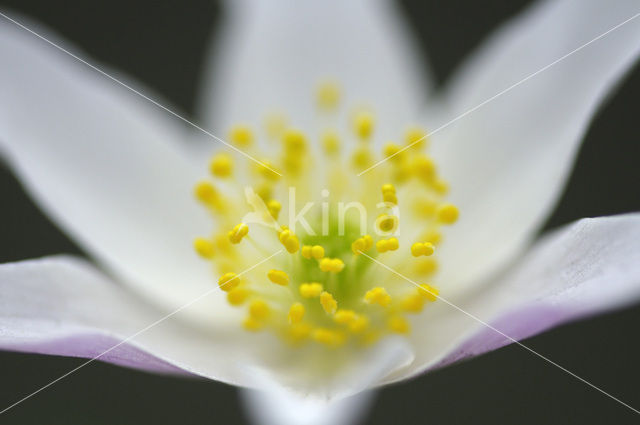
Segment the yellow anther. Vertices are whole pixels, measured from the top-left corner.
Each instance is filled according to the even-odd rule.
[[[355,132],[358,137],[363,140],[368,140],[372,134],[374,128],[374,124],[375,120],[372,114],[364,111],[361,111],[355,115],[353,123]]]
[[[364,252],[371,248],[373,244],[373,241],[370,235],[366,235],[357,239],[352,243],[351,248],[354,254],[358,255],[362,252]]]
[[[411,247],[411,252],[414,257],[423,256],[428,256],[432,255],[435,251],[433,244],[429,242],[419,243],[414,243]]]
[[[267,202],[267,207],[270,214],[273,218],[277,220],[281,209],[281,204],[279,201],[275,200],[271,200]]]
[[[264,177],[269,180],[273,181],[278,180],[280,176],[278,173],[279,171],[275,165],[270,161],[266,159],[263,159],[258,162],[260,163],[255,163],[255,167],[257,172]]]
[[[214,252],[214,248],[213,244],[210,240],[203,238],[196,238],[194,241],[194,247],[197,252],[200,256],[204,258],[209,259],[213,258]]]
[[[211,183],[203,181],[197,184],[195,188],[195,195],[198,200],[203,203],[210,206],[214,205],[219,199],[219,195],[218,193]]]
[[[358,315],[353,321],[349,323],[349,330],[354,333],[360,333],[367,329],[367,328],[369,324],[369,320],[366,316],[362,315]]]
[[[413,170],[416,176],[426,182],[431,182],[435,178],[436,174],[436,167],[434,162],[430,158],[425,155],[420,155],[415,157],[413,161]]]
[[[341,324],[346,324],[344,325],[351,323],[356,320],[358,316],[357,315],[353,310],[345,310],[341,309],[336,311],[334,316],[333,318],[335,322]]]
[[[287,317],[290,324],[298,323],[302,321],[305,313],[305,308],[302,303],[296,302],[290,307],[289,312]]]
[[[298,154],[306,149],[306,137],[302,131],[295,129],[287,129],[283,135],[283,142],[285,150],[287,154]]]
[[[416,293],[406,297],[402,300],[401,305],[402,310],[409,312],[416,313],[422,311],[425,301],[425,297],[420,294]]]
[[[436,288],[428,284],[421,284],[419,290],[418,288],[419,294],[420,294],[428,300],[431,301],[436,301],[439,295],[439,290]]]
[[[335,259],[325,257],[321,259],[319,265],[320,269],[324,272],[332,272],[336,273],[342,271],[344,268],[344,262],[340,259],[333,258]]]
[[[271,197],[273,189],[271,183],[267,182],[264,183],[254,188],[255,193],[264,201],[267,202]]]
[[[312,257],[312,246],[310,245],[303,245],[301,249],[301,254],[304,258],[309,259],[313,258]]]
[[[442,195],[444,195],[448,192],[449,186],[447,182],[439,178],[436,178],[432,183],[432,185],[435,191]]]
[[[292,323],[289,330],[289,334],[294,342],[299,341],[308,337],[312,330],[312,327],[307,323],[302,322],[300,323]]]
[[[311,282],[313,283],[302,283],[299,288],[300,295],[305,298],[314,298],[319,296],[323,291],[323,285],[319,283]]]
[[[401,146],[394,143],[389,143],[384,146],[383,151],[383,156],[393,161],[399,161],[402,159],[403,155],[406,151],[403,151]]]
[[[313,257],[313,258],[318,260],[323,258],[325,254],[325,251],[323,247],[319,245],[312,246],[311,253]]]
[[[273,283],[283,286],[285,286],[289,284],[289,277],[287,273],[283,271],[279,270],[277,270],[271,269],[267,274],[269,280]]]
[[[280,137],[286,129],[287,125],[287,118],[285,115],[278,113],[270,113],[265,117],[264,121],[264,125],[267,135],[271,139],[276,139]]]
[[[292,233],[289,229],[285,229],[280,232],[279,237],[280,242],[282,243],[289,253],[293,253],[297,252],[300,247],[298,239],[296,235]]]
[[[321,138],[321,142],[325,152],[329,155],[333,155],[338,153],[340,149],[340,139],[338,135],[335,131],[331,130],[327,130],[322,134]]]
[[[253,133],[247,125],[239,124],[232,127],[229,133],[229,138],[232,143],[240,147],[247,147],[252,144],[253,140]]]
[[[433,257],[430,257],[419,260],[415,266],[415,270],[417,274],[424,275],[431,275],[436,272],[438,268],[438,263]]]
[[[270,309],[267,303],[262,300],[258,299],[251,302],[249,306],[249,313],[250,317],[256,320],[262,320],[268,317],[270,313]]]
[[[459,214],[458,208],[454,205],[450,204],[444,204],[439,207],[437,213],[438,220],[442,223],[447,224],[452,224],[456,222],[458,218]]]
[[[404,317],[400,316],[392,316],[388,321],[388,326],[391,331],[396,333],[405,334],[410,331],[410,326],[408,322]]]
[[[316,98],[318,107],[322,109],[329,110],[335,109],[338,105],[340,100],[340,88],[336,82],[330,81],[324,81],[317,86],[316,93]]]
[[[391,238],[389,239],[382,239],[376,242],[376,248],[379,253],[383,253],[389,251],[394,251],[398,249],[399,247],[399,243],[397,239],[395,238]]]
[[[378,217],[377,221],[377,225],[380,231],[387,233],[392,233],[397,228],[398,222],[398,217],[391,215],[383,214]]]
[[[261,330],[263,328],[264,324],[258,320],[255,319],[251,317],[247,317],[243,322],[243,326],[246,330],[254,332]]]
[[[393,184],[384,184],[381,189],[383,195],[386,193],[396,193],[396,190]]]
[[[430,217],[434,215],[437,211],[438,203],[432,199],[423,198],[419,198],[414,201],[412,206],[415,214],[424,217]]]
[[[341,331],[324,328],[316,328],[312,333],[312,338],[317,342],[326,345],[330,347],[337,347],[343,344],[346,339],[346,335]]]
[[[227,294],[227,301],[232,305],[237,306],[243,304],[249,295],[250,293],[248,290],[242,287],[237,287],[230,290]]]
[[[320,295],[320,303],[322,307],[327,314],[334,314],[337,309],[337,302],[331,293],[327,292],[328,291],[323,291]]]
[[[233,160],[228,154],[222,153],[216,155],[211,159],[210,164],[210,171],[214,176],[219,177],[227,177],[231,175],[233,170]]]
[[[407,130],[405,134],[405,140],[406,144],[411,146],[411,148],[416,149],[421,149],[427,144],[428,140],[427,135],[425,131],[421,129],[416,127],[412,127]]]
[[[354,151],[352,158],[353,164],[356,169],[361,170],[366,168],[370,166],[373,162],[372,156],[370,150],[366,147],[360,147]]]
[[[423,233],[420,237],[422,239],[434,245],[434,246],[439,244],[442,240],[442,236],[441,232],[436,229],[430,229]]]
[[[366,303],[373,304],[377,304],[383,307],[388,306],[391,302],[391,297],[384,288],[380,287],[375,287],[365,293],[364,299]]]
[[[238,244],[249,232],[249,227],[244,223],[240,223],[235,226],[232,230],[228,232],[228,237],[230,242],[234,244]]]
[[[240,284],[240,279],[237,274],[232,272],[228,272],[221,276],[218,281],[218,284],[221,290],[229,292]]]
[[[383,200],[385,203],[389,203],[395,205],[397,205],[398,201],[397,197],[395,193],[388,192],[383,194]]]

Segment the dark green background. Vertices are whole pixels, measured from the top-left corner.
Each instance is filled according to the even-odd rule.
[[[510,346],[470,361],[383,390],[364,423],[441,424],[476,423],[536,424],[545,423],[638,423],[639,416],[517,346]],[[82,47],[89,56],[136,77],[193,116],[194,101],[205,42],[221,16],[219,7],[211,1],[160,2],[0,0],[2,12],[17,11],[42,21]],[[157,376],[95,362],[0,416],[0,424],[157,424],[245,423],[234,388],[214,382]],[[545,227],[550,228],[584,217],[640,210],[639,145],[640,72],[635,70],[593,121],[564,197]],[[640,375],[640,307],[561,327],[527,341],[527,345],[630,404],[640,409],[640,390],[637,382]],[[425,50],[428,51],[439,82],[445,81],[452,71],[492,28],[524,7],[528,1],[430,1],[408,0],[402,2]],[[26,196],[10,172],[0,164],[0,263],[62,252],[81,254],[80,250],[49,221]],[[0,410],[84,362],[84,360],[0,352]]]

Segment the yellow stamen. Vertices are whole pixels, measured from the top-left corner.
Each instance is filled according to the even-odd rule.
[[[289,253],[293,253],[297,252],[300,247],[298,239],[296,235],[292,233],[289,229],[285,229],[280,232],[279,237],[280,242],[282,243]]]
[[[320,296],[323,290],[323,285],[319,283],[314,282],[312,283],[302,283],[299,288],[300,295],[305,298],[314,298]]]
[[[289,277],[287,273],[281,270],[277,270],[271,269],[267,274],[269,280],[273,283],[283,286],[285,286],[289,284]]]
[[[227,292],[227,299],[230,304],[236,306],[243,304],[248,297],[250,293],[247,289],[240,287],[236,287]]]
[[[203,238],[196,238],[194,241],[194,247],[198,254],[205,259],[209,259],[213,258],[214,252],[214,248],[213,244],[210,240]]]
[[[432,301],[436,301],[439,295],[439,290],[436,288],[428,284],[421,284],[420,286],[419,293],[428,300],[434,302]]]
[[[364,299],[366,303],[371,304],[377,304],[383,307],[388,306],[391,302],[391,297],[384,288],[380,287],[375,287],[365,293]]]
[[[326,345],[330,347],[337,347],[341,345],[345,342],[346,337],[343,332],[326,328],[316,328],[312,334],[312,338],[317,342]]]
[[[391,215],[383,214],[377,218],[377,223],[378,227],[382,232],[387,233],[391,233],[397,228],[398,222],[398,217]]]
[[[229,241],[234,244],[240,243],[243,238],[247,235],[249,231],[249,227],[244,223],[240,223],[234,227],[228,234]]]
[[[355,115],[353,124],[355,133],[360,139],[364,140],[368,140],[372,134],[375,120],[371,113],[361,111]]]
[[[405,334],[409,332],[410,326],[408,322],[404,317],[400,316],[392,316],[388,321],[388,325],[390,330],[396,333]]]
[[[229,292],[240,284],[240,279],[237,274],[232,272],[228,272],[223,275],[219,278],[218,284],[221,290]]]
[[[339,259],[323,258],[319,264],[320,269],[324,272],[332,272],[336,273],[342,271],[345,265],[343,261]]]
[[[340,139],[338,135],[335,131],[331,130],[327,130],[322,134],[321,138],[321,142],[325,152],[326,153],[331,156],[336,154],[339,152],[341,143],[340,144]]]
[[[231,128],[229,135],[230,141],[237,146],[245,148],[251,145],[253,141],[253,134],[249,126],[241,124],[237,124]]]
[[[258,299],[251,302],[249,306],[249,311],[250,317],[256,320],[263,320],[267,318],[270,314],[270,309],[267,303],[259,299]]]
[[[458,218],[459,214],[457,207],[451,204],[444,204],[439,207],[437,212],[438,220],[445,224],[452,224],[456,222]]]
[[[227,177],[231,175],[233,170],[233,160],[228,154],[222,153],[213,157],[210,163],[210,171],[214,176],[219,177]]]
[[[334,314],[337,309],[337,302],[331,293],[325,291],[320,294],[320,303],[324,310],[328,314]]]
[[[434,245],[430,242],[426,242],[422,243],[418,242],[419,243],[414,243],[411,247],[411,252],[414,257],[423,256],[428,256],[432,255],[435,251]]]
[[[296,302],[290,307],[289,312],[287,317],[290,324],[298,323],[302,321],[305,313],[305,308],[302,303]]]
[[[379,253],[383,253],[389,251],[394,251],[398,249],[399,247],[399,243],[397,239],[398,238],[390,238],[388,239],[382,239],[376,242],[376,248]]]

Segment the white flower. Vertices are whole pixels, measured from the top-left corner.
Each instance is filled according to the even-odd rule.
[[[375,113],[375,135],[371,144],[399,138],[408,123],[433,129],[464,113],[463,117],[429,137],[431,153],[452,189],[449,199],[461,209],[460,222],[445,231],[445,242],[436,248],[440,271],[433,279],[442,297],[514,338],[524,338],[562,322],[637,301],[640,291],[640,215],[586,219],[544,237],[530,247],[533,237],[558,198],[587,125],[598,105],[633,63],[640,49],[640,21],[631,21],[534,76],[527,77],[638,13],[636,1],[543,1],[500,30],[472,57],[442,96],[430,96],[401,22],[387,1],[328,1],[321,2],[231,1],[221,47],[203,93],[203,127],[215,133],[237,122],[260,123],[266,111],[283,110],[297,127],[312,135],[324,128],[309,92],[326,75],[337,78],[343,88],[341,105],[356,106],[363,100]],[[93,358],[126,339],[99,360],[161,372],[194,374],[240,386],[270,391],[269,395],[247,397],[265,409],[262,421],[295,421],[298,412],[310,423],[345,421],[367,402],[366,396],[346,397],[505,345],[509,340],[443,302],[431,302],[423,312],[411,316],[411,333],[405,333],[406,316],[390,328],[400,334],[392,338],[380,323],[397,319],[395,313],[381,313],[375,326],[382,339],[365,347],[331,349],[333,334],[321,335],[304,348],[285,344],[268,332],[255,334],[242,329],[242,319],[220,291],[203,298],[220,277],[191,250],[192,239],[211,230],[210,218],[192,198],[192,187],[205,173],[213,140],[205,138],[194,148],[182,142],[194,135],[169,114],[6,20],[0,27],[0,94],[0,148],[22,182],[47,213],[97,260],[121,286],[80,258],[54,257],[0,266],[0,348]],[[233,272],[253,277],[306,261],[297,248],[273,236],[273,249],[260,254],[236,230],[243,261],[232,262]],[[366,191],[406,165],[392,159],[358,177],[353,174],[333,186],[362,194],[360,201],[374,202]],[[405,254],[387,257],[403,274],[410,259],[409,244],[424,224],[408,216],[399,239]],[[335,172],[330,161],[317,154],[314,177],[287,181],[320,188]],[[395,288],[411,284],[371,262],[367,267]],[[249,181],[250,172],[236,171],[227,205],[244,196],[238,185]],[[249,319],[261,319],[260,309],[278,307],[288,295],[275,294]],[[419,197],[420,188],[398,189],[399,203]],[[228,232],[229,211],[218,216],[217,232]],[[283,245],[289,251],[251,269]],[[284,179],[305,162],[285,163]],[[339,305],[321,304],[331,315],[346,297],[334,294]],[[27,26],[58,44],[56,38],[29,22]],[[294,275],[274,274],[270,280],[283,284]],[[342,148],[360,143],[366,153],[376,152],[360,142],[343,140]],[[320,192],[307,188],[302,195],[320,200]],[[405,273],[421,283],[426,271]],[[156,324],[161,317],[186,304],[186,308]],[[207,258],[210,240],[205,238],[200,249]],[[256,226],[258,246],[268,240]],[[385,294],[360,295],[372,303]],[[225,158],[214,174],[225,175]],[[304,403],[289,393],[309,394]],[[272,406],[305,406],[300,411]],[[367,139],[367,128],[360,127],[361,139]],[[239,154],[235,160],[256,165]],[[425,159],[411,149],[407,156]],[[247,328],[266,326],[252,321]],[[440,184],[430,179],[430,191]],[[519,86],[492,98],[514,84]]]

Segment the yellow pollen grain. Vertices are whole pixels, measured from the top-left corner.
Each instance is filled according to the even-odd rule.
[[[289,284],[289,277],[287,273],[281,270],[277,270],[271,269],[267,274],[268,279],[273,283],[283,286],[285,286]]]
[[[219,278],[218,284],[221,290],[229,292],[240,284],[240,278],[236,273],[232,272],[228,272],[223,275]]]
[[[262,322],[251,317],[247,317],[243,322],[243,327],[247,330],[253,332],[255,332],[261,330],[264,326]]]
[[[368,167],[373,163],[373,159],[370,150],[366,147],[360,147],[353,152],[352,160],[353,164],[356,169],[360,170],[364,169]]]
[[[240,287],[236,287],[227,292],[227,301],[232,305],[237,306],[243,304],[249,296],[250,292],[245,288]]]
[[[385,233],[389,233],[393,232],[396,228],[398,224],[398,217],[391,215],[383,214],[377,218],[377,223],[379,230]]]
[[[267,208],[270,214],[273,218],[277,220],[282,207],[280,202],[272,199],[267,202]]]
[[[234,244],[240,243],[243,238],[247,235],[249,231],[249,227],[244,223],[238,223],[232,230],[228,232],[228,237],[230,242]]]
[[[263,320],[267,318],[270,314],[270,309],[267,303],[262,300],[258,299],[251,302],[249,306],[249,316],[255,320]]]
[[[242,147],[246,147],[250,146],[253,142],[253,133],[249,126],[242,124],[237,124],[230,129],[229,136],[230,141],[237,146]]]
[[[300,295],[305,298],[312,298],[319,297],[323,290],[323,286],[321,283],[314,282],[310,283],[302,283],[299,288]]]
[[[305,306],[301,303],[297,302],[297,303],[292,304],[289,310],[287,317],[290,324],[298,323],[302,321],[305,313]]]
[[[428,300],[433,302],[437,300],[439,294],[439,290],[436,288],[428,284],[421,284],[419,289],[418,290],[420,294]]]
[[[196,251],[202,258],[209,259],[213,258],[214,252],[214,248],[213,244],[210,240],[203,238],[196,238],[194,241],[194,248]]]
[[[407,334],[410,330],[410,326],[408,322],[404,317],[400,316],[392,316],[388,321],[388,326],[391,331],[396,333],[403,334]]]
[[[323,291],[320,295],[320,303],[324,311],[328,314],[334,314],[337,309],[337,302],[331,293],[327,292],[328,291]]]
[[[312,326],[307,323],[302,322],[300,323],[292,323],[289,329],[289,335],[293,340],[294,342],[302,340],[308,337],[312,330]]]
[[[345,265],[343,261],[339,259],[333,258],[324,258],[320,260],[319,265],[320,270],[324,272],[332,272],[337,273],[343,270]]]
[[[340,331],[324,328],[316,328],[312,333],[312,338],[317,342],[326,345],[330,347],[337,347],[341,345],[345,342],[346,338],[345,334]]]
[[[375,287],[365,293],[364,299],[366,303],[371,304],[377,304],[383,307],[388,306],[391,302],[391,297],[384,288],[380,287]]]
[[[454,205],[450,204],[444,204],[439,207],[437,212],[437,216],[439,221],[444,224],[452,224],[456,222],[458,218],[459,214],[458,208]]]
[[[214,176],[219,177],[228,177],[232,174],[233,168],[233,160],[228,154],[222,153],[216,155],[211,159],[210,164],[210,171]]]
[[[425,301],[425,297],[418,293],[406,297],[402,300],[401,305],[402,310],[413,313],[417,313],[422,311]]]
[[[428,242],[420,243],[422,242],[416,242],[411,247],[411,252],[414,257],[424,256],[428,256],[432,255],[435,251],[435,247],[432,243]]]
[[[279,234],[279,240],[287,250],[289,253],[293,253],[297,252],[300,247],[298,239],[296,235],[292,233],[289,229],[283,229]]]
[[[362,111],[356,114],[353,121],[354,131],[357,136],[362,140],[367,140],[371,137],[374,128],[375,120],[372,114],[368,112]]]
[[[356,320],[357,318],[357,314],[352,310],[347,310],[341,309],[336,311],[334,316],[333,318],[336,323],[340,324],[344,324],[346,325]]]
[[[351,248],[354,254],[357,255],[370,249],[373,245],[373,240],[370,235],[366,235],[362,237],[357,239],[352,243]]]
[[[351,321],[348,326],[350,331],[353,333],[357,334],[362,332],[367,329],[369,325],[369,318],[363,315],[359,315],[354,319],[356,320]]]
[[[317,85],[316,92],[316,99],[317,105],[320,109],[327,110],[332,110],[336,109],[340,101],[341,93],[340,87],[336,82],[332,81],[324,81]]]
[[[212,184],[208,182],[204,181],[198,183],[195,188],[195,195],[198,200],[204,204],[211,206],[217,202],[219,198],[218,193]]]
[[[405,151],[402,150],[402,147],[394,143],[387,143],[383,149],[383,156],[393,161],[402,161]]]
[[[318,260],[323,258],[325,254],[325,251],[323,247],[319,245],[312,246],[311,253],[313,257],[313,258]]]
[[[340,150],[341,143],[338,134],[333,130],[326,130],[321,137],[321,142],[323,147],[326,154],[332,156],[338,153]]]
[[[435,178],[436,174],[436,168],[435,164],[432,159],[429,158],[425,155],[419,155],[414,158],[413,163],[413,171],[417,177],[426,182],[431,182]]]
[[[405,140],[406,144],[411,146],[411,148],[419,150],[426,146],[428,139],[426,132],[422,129],[417,127],[412,127],[406,130],[405,136]]]
[[[398,238],[390,238],[388,239],[382,239],[376,242],[376,248],[379,253],[383,253],[389,251],[394,251],[398,249],[399,247],[399,243],[397,239]]]

